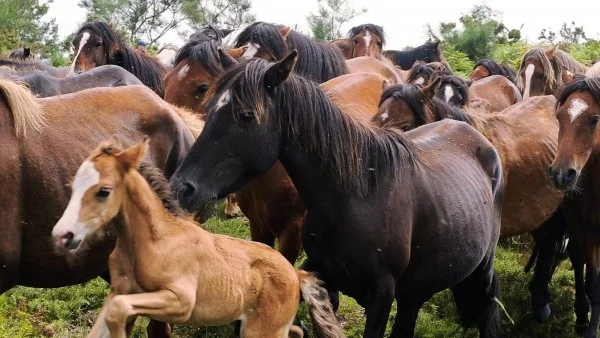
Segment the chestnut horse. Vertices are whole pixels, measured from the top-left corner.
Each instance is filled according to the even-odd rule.
[[[480,112],[476,109],[463,110],[436,97],[442,79],[438,79],[427,87],[404,85],[390,87],[382,95],[379,111],[373,118],[373,123],[408,130],[429,123],[447,118],[457,119],[471,124],[489,140],[498,151],[502,160],[506,186],[502,210],[501,236],[505,238],[529,232],[533,235],[536,242],[536,248],[527,269],[537,260],[534,275],[530,284],[532,307],[537,319],[545,322],[550,314],[548,284],[558,261],[564,250],[566,227],[563,215],[558,210],[563,198],[562,192],[554,187],[547,174],[547,168],[555,154],[557,145],[558,125],[553,113],[555,100],[552,96],[544,96],[519,102],[499,113],[490,114]]]
[[[519,71],[518,69],[517,83],[522,93],[524,99],[534,96],[541,95],[553,95],[562,85],[571,81],[574,75],[585,73],[586,67],[582,65],[567,53],[558,49],[558,45],[550,48],[539,47],[533,48],[526,52],[521,61]]]
[[[500,75],[504,76],[510,80],[513,84],[517,85],[517,79],[516,72],[508,66],[503,63],[501,64],[489,59],[484,59],[477,62],[469,76],[469,79],[474,81],[479,80],[486,77],[496,75]]]
[[[558,136],[558,150],[549,170],[552,180],[558,188],[571,192],[565,200],[563,209],[568,220],[570,237],[569,248],[575,272],[575,285],[576,289],[575,302],[576,322],[578,331],[585,332],[585,338],[596,337],[600,318],[600,239],[598,230],[600,216],[599,211],[600,182],[597,178],[600,167],[598,122],[600,121],[600,78],[587,78],[579,75],[559,92],[556,113],[560,129]],[[587,319],[590,309],[586,294],[592,306],[591,321]],[[584,263],[586,267],[585,284],[583,273]]]
[[[68,77],[77,73],[84,72],[98,66],[109,64],[113,64],[121,67],[133,74],[143,83],[157,93],[160,97],[164,97],[164,90],[163,79],[168,69],[157,59],[145,52],[130,47],[116,32],[110,25],[104,22],[99,21],[84,24],[78,31],[73,40],[73,44],[76,54],[70,68]]]
[[[143,162],[149,147],[147,136],[143,142],[123,150],[112,141],[100,145],[80,166],[73,180],[71,200],[51,232],[57,249],[71,255],[79,255],[79,249],[84,243],[103,236],[106,224],[115,220],[117,243],[110,257],[111,288],[98,318],[88,337],[106,337],[123,338],[129,335],[126,328],[131,319],[142,316],[165,322],[193,325],[221,325],[241,319],[241,336],[251,338],[287,338],[290,332],[301,338],[303,333],[301,328],[293,325],[301,294],[307,303],[317,334],[333,338],[344,337],[342,329],[333,312],[326,291],[315,277],[305,271],[297,270],[278,253],[265,245],[221,235],[214,235],[202,229],[187,216],[173,197],[167,180],[158,169]]]
[[[139,140],[144,134],[152,136],[149,160],[164,171],[167,176],[173,173],[191,145],[194,138],[180,117],[163,101],[145,86],[89,89],[75,93],[41,99],[34,98],[29,91],[11,81],[0,79],[1,100],[0,107],[0,137],[3,149],[0,153],[0,186],[14,188],[0,192],[0,231],[3,235],[0,244],[0,261],[3,267],[0,277],[0,294],[17,285],[36,287],[58,287],[82,283],[101,275],[107,279],[107,258],[115,242],[110,230],[103,240],[89,244],[88,249],[82,252],[81,258],[86,264],[71,264],[67,257],[54,254],[52,244],[48,239],[51,229],[66,206],[70,195],[67,185],[76,171],[79,164],[99,142],[113,134],[117,134],[125,141]]]
[[[468,107],[473,108],[477,107],[481,112],[500,112],[514,104],[522,100],[519,89],[506,77],[499,75],[492,75],[476,81],[467,81],[459,77],[453,76],[441,76],[440,90],[436,91],[436,96],[441,99],[460,108],[464,108]]]
[[[449,120],[427,126],[406,135],[393,130],[375,129],[355,121],[337,108],[314,82],[292,74],[297,55],[295,50],[275,64],[258,59],[233,67],[218,79],[207,105],[209,115],[206,126],[172,179],[172,185],[185,208],[194,210],[241,187],[254,177],[267,171],[279,158],[308,206],[302,230],[303,243],[308,259],[303,266],[310,271],[316,271],[330,292],[340,291],[356,299],[366,310],[365,337],[383,337],[393,300],[397,299],[398,309],[391,337],[413,336],[417,315],[424,302],[441,290],[452,288],[463,325],[477,325],[483,338],[500,336],[500,323],[497,304],[498,282],[492,263],[499,232],[503,185],[502,166],[496,150],[484,137],[467,124]],[[448,139],[461,138],[463,142],[449,143]]]

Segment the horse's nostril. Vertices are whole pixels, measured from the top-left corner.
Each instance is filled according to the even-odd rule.
[[[577,176],[577,172],[575,169],[571,168],[569,168],[566,173],[565,178],[569,183],[575,180],[576,176]]]
[[[74,234],[70,231],[63,235],[62,238],[63,242],[65,247],[69,248],[73,246],[73,244]]]
[[[193,197],[196,193],[196,189],[194,185],[189,182],[184,182],[181,186],[180,190],[179,191],[179,196],[187,199]]]

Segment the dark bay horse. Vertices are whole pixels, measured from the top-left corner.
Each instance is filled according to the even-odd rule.
[[[517,77],[516,73],[513,69],[508,66],[504,64],[499,64],[493,60],[488,59],[484,59],[477,62],[469,76],[469,80],[478,80],[490,76],[497,75],[501,75],[507,78],[517,86]]]
[[[160,97],[164,97],[164,88],[163,79],[168,69],[157,59],[147,53],[131,47],[123,40],[109,24],[99,21],[84,24],[78,31],[73,41],[73,45],[76,53],[68,75],[84,72],[96,67],[108,64],[116,65],[121,67],[135,75],[143,83],[157,93]]]
[[[500,75],[493,75],[474,81],[468,81],[456,76],[441,76],[440,88],[436,93],[437,97],[446,102],[461,108],[473,108],[477,107],[481,112],[500,112],[523,99],[516,85],[507,78]]]
[[[73,76],[61,78],[54,77],[44,72],[36,72],[21,76],[9,74],[0,74],[0,76],[11,80],[20,82],[26,85],[29,90],[38,97],[48,97],[57,95],[70,93],[96,87],[113,87],[133,85],[143,85],[141,81],[132,74],[120,67],[112,65],[105,65],[93,69],[87,72],[77,74]]]
[[[393,299],[397,299],[398,311],[390,337],[413,337],[418,310],[432,295],[446,288],[452,288],[463,325],[477,325],[483,337],[499,337],[500,323],[497,304],[498,281],[492,264],[499,231],[503,185],[502,166],[496,150],[484,137],[467,124],[449,120],[425,126],[405,135],[394,130],[376,129],[356,122],[337,108],[314,82],[292,74],[297,53],[293,52],[275,64],[257,59],[234,67],[218,79],[207,105],[208,117],[205,128],[171,181],[179,199],[186,209],[199,209],[212,200],[223,197],[269,169],[280,159],[308,207],[302,231],[303,244],[308,257],[303,268],[317,272],[330,292],[341,291],[356,299],[366,310],[367,321],[363,337],[383,337]],[[462,142],[446,142],[459,138]]]
[[[437,77],[442,76],[450,76],[454,73],[441,62],[432,62],[416,61],[410,69],[406,81],[406,83],[421,85],[425,86],[429,84],[433,80]]]
[[[108,256],[114,244],[114,232],[106,231],[104,239],[90,244],[83,254],[81,261],[71,262],[64,256],[55,254],[50,237],[51,230],[69,201],[70,190],[67,186],[80,164],[100,141],[116,134],[123,142],[130,144],[138,140],[144,135],[152,136],[148,160],[170,176],[176,169],[194,140],[188,128],[174,110],[144,85],[113,88],[96,88],[64,95],[41,99],[34,98],[29,91],[9,80],[0,79],[0,137],[2,144],[0,155],[0,186],[13,188],[3,190],[0,194],[0,230],[2,237],[0,244],[0,263],[3,267],[0,277],[0,294],[17,285],[36,287],[58,287],[82,283],[101,275],[108,279],[107,268]]]
[[[282,60],[293,48],[300,52],[295,72],[308,79],[321,83],[349,72],[341,51],[337,46],[327,43],[317,43],[310,38],[295,31],[289,27],[261,22],[255,22],[243,30],[238,36],[234,48],[247,47],[243,57],[247,59],[257,57],[272,61]]]
[[[571,81],[574,75],[585,73],[586,67],[582,65],[567,53],[558,49],[558,45],[550,48],[540,47],[533,48],[526,52],[521,61],[519,69],[517,73],[517,83],[522,92],[523,98],[526,99],[531,96],[544,95],[553,95],[562,85]]]
[[[393,64],[398,66],[404,70],[409,70],[416,61],[423,61],[427,63],[432,62],[440,62],[444,61],[439,45],[440,41],[436,41],[432,42],[429,42],[417,47],[405,50],[387,50],[383,51],[383,56],[389,59]]]
[[[585,332],[585,338],[596,337],[600,318],[600,238],[598,230],[600,217],[599,210],[600,182],[597,178],[600,167],[598,122],[600,121],[600,78],[588,78],[577,75],[574,80],[563,88],[557,95],[556,115],[560,129],[558,136],[558,150],[549,170],[552,179],[556,186],[569,192],[564,204],[564,209],[569,225],[569,249],[575,272],[575,283],[576,289],[575,302],[576,322],[578,331]],[[592,307],[591,322],[588,318],[590,308],[586,293]],[[585,284],[583,273],[584,263],[586,267]]]
[[[465,110],[455,106],[436,96],[442,81],[439,77],[434,83],[427,87],[404,85],[390,87],[382,95],[379,111],[373,118],[373,123],[410,130],[421,125],[449,118],[467,122],[472,125],[488,139],[498,151],[502,160],[506,186],[502,210],[502,221],[501,236],[505,238],[529,232],[533,235],[537,247],[526,270],[530,268],[537,259],[534,275],[530,284],[532,308],[537,319],[545,322],[550,314],[548,284],[561,255],[563,254],[566,229],[564,217],[558,209],[563,199],[563,193],[554,187],[547,174],[547,168],[555,154],[557,145],[558,125],[553,113],[555,101],[554,96],[542,96],[519,102],[501,112],[492,114],[469,108]]]

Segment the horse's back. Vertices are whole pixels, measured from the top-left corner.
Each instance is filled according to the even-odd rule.
[[[379,75],[371,73],[359,72],[361,73],[355,73],[343,75],[332,79],[320,85],[322,90],[327,94],[328,98],[338,106],[343,112],[356,118],[365,123],[368,123],[377,110],[379,102],[383,89],[383,84],[387,79]]]
[[[499,112],[522,100],[522,97],[516,85],[507,78],[500,75],[492,75],[473,82],[469,87],[469,95],[471,100],[483,100],[489,103],[491,112]]]

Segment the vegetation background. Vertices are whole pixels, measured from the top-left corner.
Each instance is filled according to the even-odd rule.
[[[558,44],[586,66],[600,60],[600,41],[587,38],[582,27],[573,22],[564,24],[558,33],[548,30],[541,31],[538,41],[530,42],[521,40],[520,29],[505,27],[500,14],[486,5],[479,5],[460,17],[457,22],[442,23],[437,27],[427,27],[429,38],[441,41],[444,55],[456,73],[465,76],[471,71],[476,61],[485,58],[490,58],[517,68],[521,57],[530,47],[542,44]],[[126,39],[133,43],[141,38],[151,42],[150,50],[155,52],[164,43],[163,38],[166,32],[176,29],[184,39],[195,28],[212,22],[222,27],[233,28],[254,21],[250,0],[80,0],[80,6],[87,10],[89,20],[105,20],[111,22]],[[55,289],[38,289],[17,287],[0,296],[0,337],[84,337],[94,322],[107,291],[107,284],[99,278],[82,285]],[[523,267],[529,256],[531,239],[526,235],[501,242],[496,259],[496,268],[501,280],[501,300],[508,314],[503,317],[503,329],[507,337],[574,337],[574,283],[570,264],[564,261],[555,274],[551,287],[553,313],[549,324],[534,323],[529,312],[528,281],[532,275],[523,273]],[[49,1],[37,0],[0,0],[0,55],[5,55],[15,48],[28,47],[57,66],[69,65],[72,54],[71,36],[59,40],[55,20],[46,20]],[[464,330],[458,324],[458,318],[450,292],[441,292],[425,305],[419,314],[416,337],[478,337],[474,329]],[[329,41],[343,36],[342,25],[367,10],[350,8],[346,0],[319,0],[319,10],[306,17],[312,32],[304,32],[321,41]],[[361,337],[365,322],[363,310],[350,298],[343,297],[339,317],[349,337]],[[228,219],[222,214],[218,214],[203,225],[209,231],[249,239],[247,222],[244,218]],[[231,337],[233,327],[205,328],[192,329],[179,326],[174,329],[177,337]],[[145,320],[138,320],[133,337],[145,337]],[[310,326],[306,312],[303,308],[300,316]]]

